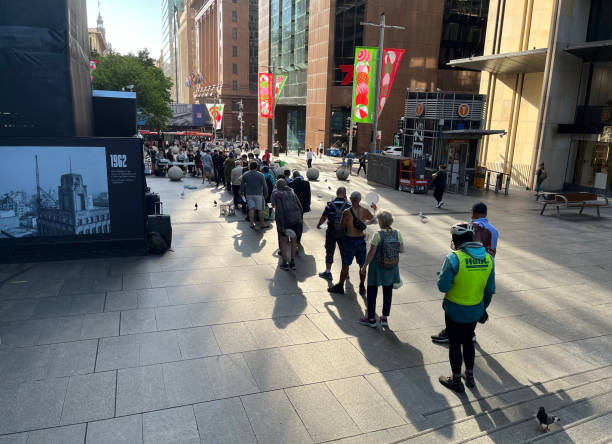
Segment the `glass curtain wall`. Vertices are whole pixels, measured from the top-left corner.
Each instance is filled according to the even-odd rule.
[[[308,12],[309,0],[270,0],[271,40],[270,44],[271,54],[271,63],[277,68],[277,75],[282,73],[288,76],[284,89],[278,100],[279,105],[306,105],[307,64],[308,60]]]
[[[439,69],[451,69],[447,64],[450,60],[481,56],[483,52],[489,5],[489,0],[445,0],[439,58]]]
[[[590,13],[589,24],[587,35],[587,41],[599,41],[612,39],[612,2],[609,0],[592,0]]]
[[[336,5],[335,30],[334,41],[334,74],[333,85],[340,85],[344,79],[346,74],[340,68],[341,65],[354,65],[354,60],[355,46],[363,46],[363,26],[359,24],[365,20],[365,0],[337,0]]]

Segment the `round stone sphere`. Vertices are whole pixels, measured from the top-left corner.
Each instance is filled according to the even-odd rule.
[[[182,178],[184,174],[181,168],[177,166],[173,166],[168,170],[167,174],[171,181],[180,181]]]
[[[240,155],[242,152],[240,148],[236,147],[233,149],[235,156],[236,157],[240,156]]]
[[[284,172],[285,168],[283,167],[277,166],[279,167],[274,168],[274,172],[275,178],[284,174]]]
[[[259,148],[255,148],[253,151],[253,154],[256,156],[260,154],[260,152]]]
[[[336,171],[336,175],[339,180],[346,180],[349,176],[349,170],[346,168],[340,168]]]
[[[319,175],[319,170],[316,168],[309,168],[306,173],[307,178],[312,181],[316,181],[318,179]]]
[[[178,146],[175,145],[171,147],[171,150],[173,154],[178,154],[180,150]]]

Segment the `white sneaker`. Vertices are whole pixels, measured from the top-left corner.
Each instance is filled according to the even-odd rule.
[[[440,202],[438,207],[441,208],[444,204],[444,202],[442,201]]]

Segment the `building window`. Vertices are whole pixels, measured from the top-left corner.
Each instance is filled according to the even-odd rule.
[[[587,34],[587,41],[599,41],[612,39],[612,28],[610,25],[610,19],[612,12],[612,3],[608,0],[592,0],[591,6],[589,22]]]
[[[338,85],[342,83],[346,74],[340,68],[341,65],[353,65],[354,61],[355,47],[363,45],[363,26],[359,23],[365,21],[365,0],[338,0],[337,4],[335,22],[334,51],[334,84]]]
[[[236,91],[238,90],[238,82],[237,80],[233,80],[232,84],[232,88],[235,92]]]
[[[238,72],[238,66],[235,62],[233,65],[232,63],[232,72],[233,74],[237,74]]]
[[[450,69],[447,64],[450,60],[473,57],[482,55],[484,50],[484,40],[486,29],[488,13],[488,2],[480,0],[464,0],[460,2],[451,2],[447,1],[444,9],[441,40],[440,41],[439,64],[439,69]]]
[[[232,101],[232,111],[240,111],[240,102],[238,101]]]
[[[233,46],[232,49],[232,55],[233,57],[237,57],[238,55],[238,48],[237,46]]]
[[[238,36],[238,32],[237,28],[232,28],[232,39],[237,40]]]
[[[237,3],[237,0],[232,0],[233,3]]]
[[[232,11],[232,20],[233,22],[237,22],[238,20],[237,11]]]

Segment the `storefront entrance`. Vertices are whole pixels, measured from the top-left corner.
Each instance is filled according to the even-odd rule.
[[[575,141],[577,148],[575,165],[572,184],[576,186],[601,192],[605,191],[610,192],[612,188],[612,159],[610,158],[612,154],[612,143],[607,142],[581,141]]]
[[[459,192],[463,192],[473,181],[478,140],[469,140],[448,140],[445,145],[448,181],[449,189]]]

